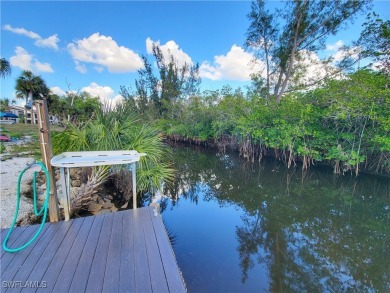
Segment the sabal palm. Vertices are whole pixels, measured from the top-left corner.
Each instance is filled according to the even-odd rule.
[[[39,94],[47,95],[50,92],[44,80],[40,76],[34,75],[31,71],[25,70],[21,74],[17,79],[15,88],[16,90],[16,96],[19,98],[25,98],[26,106],[30,97],[31,100],[39,98]],[[27,112],[25,108],[25,117],[27,117]],[[31,109],[31,117],[33,117],[33,112]],[[34,120],[32,118],[32,123]],[[24,121],[27,123],[27,120]]]
[[[173,170],[168,162],[168,148],[163,143],[162,138],[153,126],[140,123],[135,114],[123,107],[118,107],[113,111],[107,111],[107,109],[101,108],[97,109],[93,118],[83,125],[78,127],[70,124],[66,130],[53,137],[53,151],[57,154],[64,151],[81,151],[126,150],[136,150],[141,153],[148,154],[140,160],[137,173],[137,188],[140,192],[159,188],[163,182],[169,182],[172,178],[173,174]],[[103,180],[107,177],[108,173],[106,175]]]
[[[8,112],[10,103],[10,100],[7,98],[3,99],[0,99],[0,111],[4,112]]]
[[[11,74],[11,66],[9,62],[9,61],[4,58],[1,58],[0,61],[0,75],[2,78],[6,77],[6,76]]]

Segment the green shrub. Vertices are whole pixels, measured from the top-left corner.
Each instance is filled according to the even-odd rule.
[[[3,142],[0,142],[0,152],[1,154],[5,153],[6,149],[5,144],[4,146]]]

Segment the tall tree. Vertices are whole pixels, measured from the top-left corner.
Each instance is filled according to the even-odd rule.
[[[379,17],[379,15],[375,13],[370,13],[367,17],[367,21],[363,24],[364,28],[358,41],[357,45],[362,47],[362,57],[366,57],[373,58],[376,63],[379,67],[381,69],[388,74],[390,74],[390,20],[385,21]]]
[[[2,78],[6,77],[6,76],[11,74],[11,66],[9,62],[9,61],[4,58],[1,58],[0,61],[0,75]]]
[[[276,11],[273,15],[266,7],[266,2],[263,0],[257,0],[252,3],[251,11],[248,15],[250,23],[247,33],[246,45],[250,50],[254,51],[257,56],[265,58],[267,68],[266,73],[266,92],[273,95],[278,103],[288,88],[290,82],[294,76],[294,68],[299,58],[304,58],[302,52],[316,52],[321,49],[325,49],[325,42],[328,37],[335,34],[353,20],[357,13],[363,10],[371,0],[357,0],[353,1],[345,0],[326,1],[304,0],[286,1],[283,9]],[[283,23],[283,27],[279,26]]]
[[[11,100],[8,98],[3,98],[5,99],[0,99],[0,111],[4,112],[8,112],[9,111],[9,107],[10,105],[14,105],[16,102],[15,100]]]
[[[144,68],[138,71],[140,78],[135,82],[138,99],[138,106],[143,109],[149,106],[155,107],[159,116],[167,115],[168,111],[179,101],[185,99],[199,91],[199,85],[201,81],[199,74],[199,65],[197,64],[192,66],[186,63],[180,66],[174,56],[170,55],[167,61],[158,45],[153,44],[153,54],[156,60],[158,76],[154,74],[152,66],[145,56],[143,56]]]
[[[26,106],[30,103],[28,102],[31,101],[31,123],[35,125],[35,120],[33,116],[33,112],[32,101],[36,99],[41,99],[40,95],[47,96],[50,91],[45,82],[40,76],[35,75],[30,71],[24,69],[21,74],[17,79],[15,88],[17,92],[16,94],[18,98],[25,98],[26,104],[24,113],[25,117],[25,123],[27,123],[27,110]]]
[[[277,40],[278,29],[273,15],[265,6],[265,1],[260,0],[252,2],[251,7],[251,11],[247,16],[251,22],[247,32],[247,37],[245,45],[246,48],[257,48],[257,57],[263,59],[266,65],[265,71],[266,79],[266,83],[265,88],[267,89],[264,94],[268,100],[269,95],[271,72],[270,73],[271,65],[271,56],[273,47]],[[261,81],[261,84],[258,84],[258,87],[263,87],[264,82],[255,75],[252,78],[255,84]]]

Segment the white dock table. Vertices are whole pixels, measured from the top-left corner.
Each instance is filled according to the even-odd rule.
[[[62,189],[62,194],[59,200],[63,206],[64,210],[65,219],[67,222],[70,218],[70,181],[69,170],[67,170],[67,180],[65,177],[65,168],[87,167],[109,165],[127,164],[131,165],[133,189],[133,208],[137,208],[136,187],[136,164],[140,159],[140,157],[147,154],[141,154],[133,150],[129,150],[127,151],[93,151],[71,152],[66,152],[56,156],[51,159],[51,165],[60,169],[60,177]]]

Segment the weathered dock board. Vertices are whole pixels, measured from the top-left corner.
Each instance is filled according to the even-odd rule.
[[[129,210],[103,215],[80,218],[64,222],[46,223],[38,239],[25,249],[16,253],[9,253],[2,250],[0,262],[1,268],[1,292],[143,292],[185,292],[186,290],[179,270],[160,214],[155,215],[151,206],[134,210]],[[38,225],[19,227],[15,229],[8,243],[8,247],[16,247],[26,242],[38,230]],[[1,233],[2,242],[6,234],[6,228]]]

